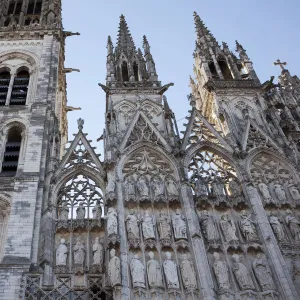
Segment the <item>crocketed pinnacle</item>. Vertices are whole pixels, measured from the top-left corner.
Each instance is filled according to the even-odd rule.
[[[130,32],[126,21],[124,15],[121,15],[120,17],[120,21],[118,34],[117,49],[118,53],[116,54],[120,54],[122,52],[128,57],[134,52],[136,52],[136,48],[134,43]]]
[[[112,54],[113,52],[113,44],[111,38],[111,36],[108,36],[107,47],[108,55]]]

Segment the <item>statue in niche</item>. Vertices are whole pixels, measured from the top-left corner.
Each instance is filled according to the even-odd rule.
[[[285,191],[283,187],[279,183],[275,183],[277,184],[274,184],[274,192],[276,196],[281,203],[285,203],[288,202],[287,199]]]
[[[177,186],[175,182],[172,178],[168,177],[166,183],[166,188],[169,196],[179,196],[179,192]]]
[[[184,289],[193,289],[197,288],[196,277],[195,271],[192,262],[187,259],[187,256],[188,255],[184,254],[182,255],[183,259],[180,265],[181,274],[184,287],[186,288]]]
[[[161,272],[161,268],[159,263],[154,259],[154,254],[151,250],[149,253],[150,260],[147,263],[147,269],[148,281],[149,285],[151,288],[162,287],[163,285]]]
[[[255,290],[255,287],[252,279],[250,273],[245,265],[240,262],[240,256],[237,254],[233,254],[232,257],[234,262],[233,265],[233,272],[235,276],[239,286],[241,290]]]
[[[300,194],[298,188],[292,183],[289,186],[289,191],[293,200],[297,203],[299,203],[300,201]],[[290,181],[292,182],[294,181]]]
[[[219,239],[219,233],[214,220],[213,217],[214,216],[209,215],[209,214],[207,210],[204,210],[200,218],[201,227],[204,233],[205,237],[209,243],[213,242],[217,242]]]
[[[255,224],[251,219],[251,214],[247,215],[247,212],[244,210],[242,210],[240,216],[240,228],[243,235],[247,241],[252,241],[258,238],[257,237],[255,226],[254,224]]]
[[[96,202],[95,206],[92,211],[93,217],[93,219],[97,220],[101,220],[102,214],[102,208],[99,200],[97,201]]]
[[[103,257],[104,251],[103,245],[100,242],[100,238],[98,237],[96,237],[92,247],[93,255],[93,265],[102,265],[103,261]]]
[[[129,177],[126,181],[125,186],[125,190],[126,200],[135,199],[136,195],[135,186],[135,181],[133,177]]]
[[[256,258],[253,263],[253,269],[256,277],[263,291],[271,290],[275,290],[275,285],[273,280],[271,271],[266,261],[262,256],[261,253],[258,253]]]
[[[76,219],[81,220],[85,218],[85,208],[83,204],[84,203],[80,203],[78,208],[76,210]]]
[[[149,213],[149,210],[146,210],[145,215],[141,220],[142,220],[142,227],[143,235],[145,239],[155,239],[154,225],[153,218]]]
[[[141,197],[147,199],[149,196],[149,190],[147,181],[145,177],[143,176],[141,176],[138,181],[137,184],[137,188]]]
[[[238,183],[236,179],[231,179],[233,180],[229,181],[229,189],[230,193],[234,198],[238,198],[242,196],[241,188],[239,183]]]
[[[170,220],[169,216],[165,213],[164,212],[160,212],[159,216],[157,220],[158,226],[158,230],[160,237],[160,239],[166,239],[164,238],[170,239],[171,237],[171,231]]]
[[[272,198],[269,191],[269,187],[263,182],[261,180],[258,185],[258,189],[259,189],[263,198],[263,200],[266,204],[275,203],[275,202]]]
[[[223,214],[221,217],[220,225],[226,241],[228,242],[233,241],[238,241],[238,238],[236,234],[236,227],[234,223],[234,220],[230,218],[228,214],[226,213],[227,214]]]
[[[211,193],[216,197],[223,197],[225,196],[224,191],[224,184],[221,179],[217,177],[212,183]]]
[[[56,255],[56,266],[66,266],[67,264],[67,257],[68,249],[65,243],[66,242],[65,239],[62,238],[58,247],[57,246]]]
[[[213,255],[213,256],[215,260],[213,265],[213,269],[215,274],[219,289],[221,290],[226,289],[230,289],[230,284],[229,273],[228,268],[226,262],[221,260],[220,255],[219,253],[215,252]]]
[[[62,207],[59,210],[59,220],[64,221],[68,220],[69,214],[69,210],[66,203],[64,203]]]
[[[187,237],[186,228],[185,217],[181,214],[179,209],[176,209],[174,215],[173,213],[172,221],[175,238],[176,239],[186,239]]]
[[[195,183],[195,189],[194,189],[196,197],[203,198],[207,198],[208,194],[208,189],[206,184],[203,178],[200,176]]]
[[[121,267],[120,260],[116,255],[116,251],[117,250],[113,249],[110,251],[111,259],[109,262],[108,269],[108,275],[110,279],[111,285],[113,287],[121,284]]]
[[[166,252],[166,258],[163,264],[163,267],[166,279],[167,287],[170,289],[179,289],[179,281],[178,276],[176,263],[171,259],[172,257],[170,252]]]
[[[108,181],[108,184],[106,190],[106,194],[113,193],[115,192],[115,182],[113,178],[109,178],[111,179]]]
[[[128,234],[128,238],[131,239],[139,239],[139,225],[138,227],[139,221],[136,215],[134,210],[132,209],[131,209],[128,216],[127,216],[125,220],[127,232]]]
[[[117,235],[118,233],[118,223],[117,214],[116,210],[112,207],[111,206],[108,210],[107,217],[106,215],[107,223],[107,233],[109,237],[113,235]]]
[[[286,217],[286,222],[289,227],[290,230],[292,235],[296,242],[300,240],[300,223],[297,219],[297,218],[293,216],[291,210],[288,209],[286,212],[287,216]]]
[[[74,247],[74,263],[77,265],[82,265],[84,264],[85,254],[85,248],[80,239],[81,238],[78,238]]]
[[[130,267],[133,285],[134,289],[136,287],[140,287],[145,288],[145,270],[144,266],[141,262],[139,257],[136,253],[130,263]]]
[[[154,195],[154,199],[161,198],[159,197],[164,197],[164,192],[165,188],[164,184],[160,178],[156,176],[152,179],[151,185]]]
[[[277,237],[278,241],[282,241],[285,240],[285,233],[282,225],[278,217],[277,217],[275,212],[271,212],[269,221],[272,228],[276,237]]]

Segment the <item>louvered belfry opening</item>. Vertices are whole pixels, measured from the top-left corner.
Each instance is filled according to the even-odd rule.
[[[5,105],[8,92],[10,81],[11,76],[9,72],[7,71],[5,71],[0,73],[0,106],[4,106]]]
[[[22,138],[21,133],[21,129],[17,127],[14,127],[9,130],[5,149],[4,156],[2,164],[2,168],[1,175],[4,176],[15,176],[18,166],[19,157],[20,153],[21,143]]]
[[[14,80],[11,97],[10,101],[10,105],[25,105],[27,96],[29,81],[30,76],[28,71],[23,70],[18,73]]]

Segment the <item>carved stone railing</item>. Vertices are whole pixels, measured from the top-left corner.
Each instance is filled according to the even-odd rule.
[[[204,86],[203,86],[206,90],[211,91],[218,89],[237,88],[259,88],[261,85],[256,82],[256,81],[248,79],[249,80],[211,80],[211,79],[207,81]]]

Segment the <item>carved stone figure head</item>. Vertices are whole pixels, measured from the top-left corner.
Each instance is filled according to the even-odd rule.
[[[208,216],[209,215],[207,210],[204,210],[202,213],[202,215]]]
[[[132,209],[130,209],[129,213],[130,215],[134,215],[135,213],[136,212]]]
[[[108,210],[108,214],[115,212],[115,209],[112,207],[111,206]]]
[[[99,237],[96,237],[95,239],[95,243],[97,243],[98,245],[99,241]]]
[[[214,259],[216,260],[220,260],[220,254],[218,252],[214,252],[213,255]]]
[[[237,263],[240,261],[240,255],[236,254],[233,254],[232,257],[233,261]]]
[[[154,258],[154,254],[151,250],[148,254],[151,260],[152,259]]]
[[[228,214],[226,213],[222,215],[221,218],[222,220],[227,221],[229,218]]]
[[[188,256],[187,258],[187,254],[182,254],[182,258],[183,260],[187,260]]]
[[[140,258],[138,254],[136,254],[134,255],[134,259],[135,259],[139,260]]]
[[[165,253],[166,257],[167,260],[171,260],[172,255],[171,254],[170,252],[167,252]]]
[[[60,240],[61,244],[65,244],[66,240],[63,238]]]
[[[111,249],[110,253],[111,257],[114,257],[116,253],[116,250],[115,249]]]
[[[241,216],[247,216],[247,212],[244,210],[241,211]]]
[[[292,213],[290,209],[287,209],[286,212],[287,215],[291,215]]]

